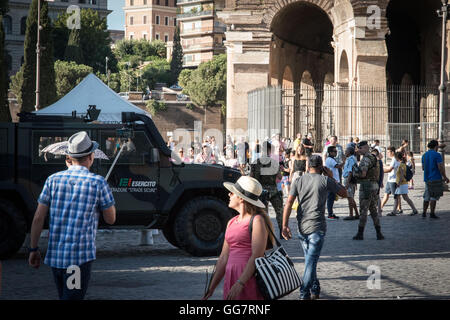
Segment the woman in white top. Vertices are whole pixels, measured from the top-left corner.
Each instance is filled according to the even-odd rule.
[[[406,181],[406,160],[404,156],[403,152],[396,152],[395,155],[396,160],[400,163],[398,169],[396,173],[396,185],[397,187],[395,193],[394,211],[388,214],[388,216],[394,216],[398,213],[396,209],[397,207],[397,203],[399,200],[401,195],[406,202],[407,202],[413,211],[411,215],[416,215],[418,212],[416,208],[411,200],[408,196],[408,181]]]

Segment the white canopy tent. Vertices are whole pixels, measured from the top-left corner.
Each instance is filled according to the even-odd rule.
[[[101,122],[121,122],[121,112],[134,112],[144,114],[151,117],[149,113],[125,100],[101,81],[101,80],[92,73],[87,76],[73,89],[58,101],[51,105],[34,112],[40,115],[52,115],[71,116],[73,111],[76,111],[77,117],[85,115],[90,105],[95,105],[97,109],[101,110],[100,114],[97,120]]]

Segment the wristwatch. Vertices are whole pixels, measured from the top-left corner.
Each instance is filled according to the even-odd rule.
[[[30,253],[33,252],[37,252],[39,249],[39,247],[34,247],[36,248],[28,248],[28,252]]]

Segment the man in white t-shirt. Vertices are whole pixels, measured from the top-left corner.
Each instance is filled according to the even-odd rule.
[[[395,198],[395,191],[397,187],[396,182],[396,176],[398,168],[400,164],[400,162],[395,159],[395,147],[391,146],[387,148],[387,155],[392,159],[389,165],[390,166],[384,167],[384,173],[388,173],[388,178],[385,189],[385,193],[381,204],[381,210],[387,202],[389,198],[389,194],[393,194]],[[399,201],[400,203],[400,198]],[[392,214],[387,214],[390,215]]]
[[[339,170],[344,165],[338,163],[335,158],[337,154],[337,150],[336,146],[331,146],[331,144],[328,148],[328,155],[325,162],[325,166],[329,169],[330,169],[333,174],[333,178],[338,182],[340,181]],[[340,218],[333,213],[333,208],[336,196],[336,193],[330,192],[329,191],[327,197],[327,201],[328,219],[329,219],[335,220]]]
[[[329,153],[329,148],[333,146],[335,147],[337,152],[336,151],[335,159],[338,164],[341,165],[338,170],[339,174],[339,178],[338,182],[342,181],[341,180],[342,172],[342,168],[345,162],[344,150],[340,144],[338,144],[338,140],[337,136],[331,136],[330,139],[330,144],[325,147],[323,151],[322,158],[323,156],[323,160],[325,163]]]
[[[378,152],[381,159],[383,158],[383,155],[382,150],[380,146],[380,140],[376,139],[375,140],[374,138],[373,143],[371,146],[372,149],[376,149]]]
[[[326,161],[325,162],[325,166],[329,168],[332,172],[333,173],[333,177],[338,183],[339,181],[339,173],[338,164],[334,157],[327,157]],[[337,151],[334,151],[334,153],[337,153]]]

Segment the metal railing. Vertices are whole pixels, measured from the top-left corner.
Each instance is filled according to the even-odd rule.
[[[403,139],[409,140],[409,149],[414,152],[426,152],[426,145],[429,140],[438,138],[438,103],[439,93],[438,88],[419,86],[390,86],[386,88],[366,87],[344,87],[336,85],[318,84],[302,84],[297,87],[268,87],[251,91],[248,95],[248,124],[250,141],[257,139],[262,139],[275,133],[280,133],[284,137],[294,138],[298,132],[304,135],[311,132],[317,151],[320,152],[326,138],[331,135],[336,135],[344,146],[350,137],[371,141],[378,139],[381,145],[386,147],[392,145],[399,148]],[[446,151],[450,152],[450,122],[447,122],[443,131],[448,145]],[[445,114],[449,114],[448,106]]]

